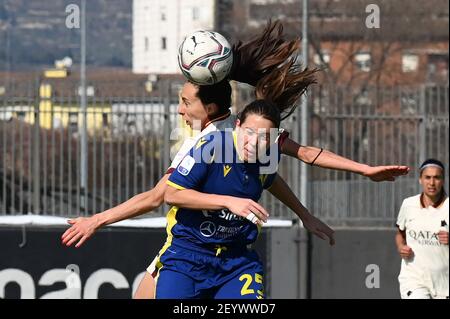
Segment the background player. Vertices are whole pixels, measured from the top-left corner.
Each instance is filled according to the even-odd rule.
[[[449,248],[448,244],[449,202],[448,197],[444,189],[444,166],[440,161],[433,159],[428,159],[421,165],[419,182],[422,188],[422,193],[405,199],[402,204],[397,221],[398,230],[395,239],[397,248],[402,260],[399,280],[401,297],[405,299],[420,299],[449,298]]]

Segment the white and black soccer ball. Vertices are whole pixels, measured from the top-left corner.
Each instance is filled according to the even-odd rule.
[[[181,70],[185,77],[192,82],[199,85],[213,85],[223,80],[229,75],[233,62],[233,55],[232,48],[228,41],[219,33],[211,31],[197,31],[185,37],[179,48],[178,57],[178,62]]]

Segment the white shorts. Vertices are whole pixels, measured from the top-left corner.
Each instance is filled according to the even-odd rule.
[[[423,288],[417,288],[413,290],[401,294],[401,298],[404,299],[449,299],[449,296],[445,296],[432,295],[429,289],[425,288],[421,287]]]
[[[426,288],[416,288],[416,289],[405,292],[407,293],[402,293],[401,296],[402,299],[432,299],[430,291]]]
[[[151,264],[146,269],[149,274],[152,275],[152,276],[154,279],[157,275],[158,270],[156,265],[159,260],[159,256],[157,255],[153,260]]]

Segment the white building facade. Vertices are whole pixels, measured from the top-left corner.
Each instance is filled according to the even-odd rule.
[[[139,74],[169,74],[180,73],[177,60],[178,47],[186,35],[197,30],[213,30],[215,19],[215,0],[133,0],[133,43],[132,48],[133,72]]]

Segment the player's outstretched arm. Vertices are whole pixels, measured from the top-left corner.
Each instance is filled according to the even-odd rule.
[[[227,209],[239,216],[246,218],[253,213],[257,218],[256,223],[266,222],[268,217],[267,211],[260,205],[251,199],[234,197],[232,196],[219,195],[203,193],[192,189],[181,189],[171,186],[169,186],[166,191],[164,199],[167,204],[190,209],[199,210],[218,210]]]
[[[301,203],[294,194],[290,188],[281,177],[277,175],[274,180],[272,184],[268,189],[273,195],[293,211],[301,220],[303,224],[306,229],[319,237],[325,241],[328,236],[329,244],[333,246],[335,242],[334,237],[334,230],[317,218],[311,214],[309,212]]]
[[[68,229],[67,229],[61,237],[62,243],[67,246],[70,246],[76,243],[75,247],[79,247],[99,229],[104,226],[112,224],[119,221],[135,217],[151,211],[161,206],[164,200],[164,193],[167,187],[166,181],[167,181],[170,174],[163,175],[163,177],[153,189],[139,194],[133,197],[127,201],[105,211],[89,217],[81,217],[69,220],[68,223],[72,226]]]
[[[302,146],[288,138],[283,143],[281,149],[284,154],[297,158],[303,162],[324,168],[346,171],[359,174],[369,178],[373,181],[377,182],[386,181],[395,181],[396,177],[408,174],[410,168],[407,166],[396,165],[380,166],[370,166],[365,164],[359,163],[333,153],[327,150],[322,150],[318,148],[310,146]]]

